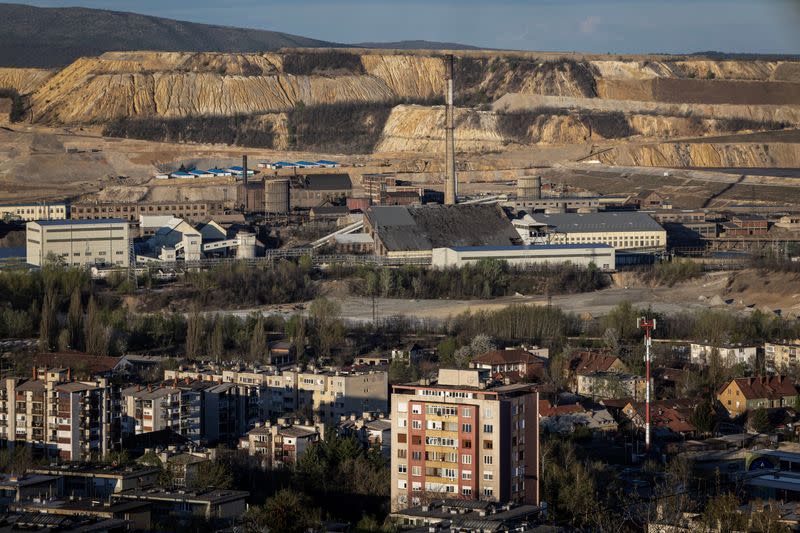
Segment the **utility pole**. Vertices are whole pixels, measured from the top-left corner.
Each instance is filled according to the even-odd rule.
[[[649,452],[651,448],[651,363],[651,333],[656,327],[656,319],[649,320],[645,317],[641,317],[637,319],[637,327],[644,330],[645,334],[645,355],[646,371],[645,424],[645,451]]]

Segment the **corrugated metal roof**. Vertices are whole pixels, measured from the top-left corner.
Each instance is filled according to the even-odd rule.
[[[565,233],[588,232],[637,231],[665,231],[658,223],[647,214],[638,212],[598,212],[596,213],[578,213],[536,214],[529,215],[537,222],[544,223],[553,228],[554,232]]]

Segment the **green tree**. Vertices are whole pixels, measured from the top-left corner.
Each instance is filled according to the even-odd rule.
[[[264,319],[263,315],[259,313],[254,325],[250,341],[249,352],[250,361],[263,361],[267,356],[267,342],[266,333],[264,327]]]
[[[319,297],[314,300],[311,305],[309,311],[314,348],[317,355],[325,356],[329,356],[334,346],[343,339],[343,325],[340,318],[341,310],[340,305],[336,302],[323,297]]]
[[[761,433],[769,432],[772,428],[768,413],[764,408],[760,408],[751,411],[748,416],[747,422],[749,427],[754,431]]]
[[[223,357],[225,350],[225,335],[223,323],[223,319],[218,316],[214,321],[214,326],[209,341],[209,346],[208,353],[218,361]]]
[[[84,331],[83,323],[84,319],[81,293],[80,288],[76,286],[73,290],[70,299],[67,317],[67,330],[69,338],[69,344],[73,349],[80,350],[84,348],[83,329]]]
[[[691,423],[701,432],[705,434],[711,433],[714,428],[714,414],[712,406],[710,402],[705,400],[697,405],[694,410],[690,419]]]
[[[304,533],[319,526],[320,522],[318,509],[311,508],[310,503],[303,494],[289,489],[281,489],[261,506],[252,506],[245,515],[245,522],[249,531],[260,532],[266,529],[271,533]]]
[[[41,311],[39,342],[39,347],[41,351],[52,351],[55,347],[57,343],[58,327],[58,306],[56,289],[51,286],[46,290],[43,301]]]
[[[307,340],[307,325],[306,320],[303,316],[295,314],[287,322],[285,328],[285,332],[290,339],[293,346],[294,346],[296,355],[299,360],[303,359],[305,355],[305,351]]]
[[[206,461],[199,466],[197,476],[194,483],[196,487],[211,487],[219,489],[230,489],[233,485],[233,476],[229,468],[224,464],[218,461]]]
[[[193,308],[189,315],[187,322],[186,343],[185,351],[188,358],[195,358],[201,355],[203,343],[204,323],[205,322],[197,307],[193,305]]]
[[[87,308],[87,313],[84,325],[84,335],[87,353],[95,355],[108,355],[110,344],[110,330],[106,326],[103,321],[100,310],[93,296],[91,296]]]

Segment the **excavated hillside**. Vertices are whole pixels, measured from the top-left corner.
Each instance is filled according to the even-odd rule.
[[[34,122],[50,125],[103,125],[107,135],[172,141],[228,143],[280,149],[316,149],[354,153],[383,152],[427,152],[442,149],[445,56],[433,53],[322,49],[246,54],[171,52],[110,52],[96,58],[81,58],[54,75],[46,71],[0,70],[0,88],[7,87],[27,95]],[[749,150],[745,156],[713,157],[700,147],[694,155],[659,155],[647,153],[673,139],[800,127],[800,63],[783,61],[717,60],[699,57],[561,57],[531,53],[459,52],[455,62],[457,117],[457,150],[469,152],[503,151],[538,144],[618,143],[629,138],[637,145],[605,156],[627,161],[685,161],[699,167],[698,162],[742,159],[761,165],[766,159]],[[789,162],[777,156],[767,159],[777,165]]]

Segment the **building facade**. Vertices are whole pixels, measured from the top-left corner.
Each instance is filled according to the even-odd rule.
[[[731,417],[736,417],[752,409],[794,406],[798,396],[798,391],[793,381],[787,377],[778,375],[769,377],[741,378],[733,379],[724,386],[717,396],[720,403],[726,410]]]
[[[28,222],[26,232],[26,249],[28,265],[41,266],[51,259],[69,266],[90,266],[95,265],[128,267],[130,260],[130,233],[128,221],[120,219],[104,219],[100,220],[45,220]]]
[[[69,206],[65,203],[22,203],[20,204],[0,204],[0,220],[4,219],[28,221],[43,220],[62,220],[68,218],[69,212]]]
[[[800,358],[800,338],[793,341],[786,341],[771,343],[765,343],[764,347],[765,357],[765,364],[767,369],[780,371],[781,372],[796,367]]]
[[[501,385],[491,379],[488,370],[475,369],[465,370],[440,369],[438,379],[394,386],[392,397],[391,507],[395,510],[419,504],[426,498],[458,497],[470,500],[486,500],[504,502],[538,503],[538,395],[530,384]]]
[[[120,442],[119,423],[119,392],[104,377],[93,381],[75,381],[70,379],[70,372],[65,369],[42,370],[34,368],[32,379],[6,378],[0,391],[0,439],[12,446],[27,445],[41,450],[45,455],[71,461],[83,461],[96,460],[118,447]]]
[[[77,220],[91,220],[113,218],[125,219],[129,221],[137,221],[141,215],[147,216],[160,215],[171,216],[191,221],[203,221],[215,215],[224,213],[225,201],[194,201],[172,202],[145,202],[127,202],[105,203],[83,202],[72,204],[69,211],[70,218]]]
[[[737,364],[741,364],[756,368],[758,347],[739,344],[717,343],[719,344],[705,343],[692,343],[690,346],[690,362],[697,365],[704,366],[708,366],[710,362],[711,357],[716,353],[719,357],[720,362],[730,366]]]

